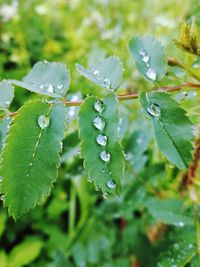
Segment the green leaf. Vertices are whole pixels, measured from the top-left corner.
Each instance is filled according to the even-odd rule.
[[[10,80],[10,82],[16,85],[37,93],[46,95],[58,98],[63,97],[65,96],[68,90],[70,81],[70,75],[69,71],[64,64],[57,63],[44,61],[45,62],[39,62],[35,64],[30,72],[29,72],[27,76],[25,76],[22,82],[20,81],[14,80]]]
[[[5,80],[0,83],[0,110],[8,109],[14,97],[14,90],[12,86],[13,85],[11,85]]]
[[[147,200],[145,204],[147,208],[151,214],[154,218],[161,221],[166,224],[182,227],[189,224],[193,224],[193,218],[191,215],[187,215],[186,210],[185,212],[183,203],[184,204],[181,200],[175,199],[166,199],[154,198],[152,197]]]
[[[2,154],[0,174],[3,178],[2,185],[2,191],[4,195],[4,202],[5,206],[8,206],[9,214],[13,216],[15,219],[27,212],[39,202],[40,202],[42,197],[49,194],[53,183],[55,181],[57,174],[57,169],[59,162],[59,153],[61,150],[61,142],[64,136],[65,124],[65,120],[64,105],[60,103],[55,105],[51,105],[37,100],[25,104],[18,112],[13,122],[6,140],[6,146]]]
[[[1,123],[0,126],[0,153],[1,151],[2,150],[4,146],[7,133],[11,123],[11,118],[9,117],[4,117],[4,118]]]
[[[77,71],[79,71],[81,75],[85,77],[89,80],[103,88],[110,90],[116,90],[119,86],[122,79],[123,73],[123,66],[119,58],[113,56],[103,60],[92,68],[93,69],[85,69],[82,65],[78,64],[76,64]]]
[[[180,169],[186,169],[189,163],[192,159],[191,152],[193,148],[191,142],[193,138],[192,128],[192,124],[188,117],[185,115],[186,113],[179,105],[169,94],[162,92],[153,92],[146,94],[143,91],[140,95],[140,101],[143,108],[146,113],[153,123],[155,134],[159,148],[162,152],[172,164],[176,165]]]
[[[184,242],[186,241],[182,241],[176,243],[167,251],[162,254],[160,258],[161,258],[157,264],[156,267],[171,267],[175,266],[178,267],[182,267],[186,266],[186,264],[190,262],[193,257],[195,256],[196,252],[196,248],[192,243]]]
[[[110,94],[104,98],[103,102],[100,102],[96,97],[92,96],[88,97],[84,102],[81,107],[79,113],[79,127],[80,131],[79,134],[81,141],[81,154],[84,159],[84,166],[88,174],[89,180],[93,182],[96,188],[101,189],[105,193],[114,195],[119,192],[120,186],[120,180],[122,179],[124,170],[124,156],[121,145],[120,145],[118,136],[119,118],[118,105],[118,101],[115,95]],[[96,118],[101,118],[105,125],[104,129],[100,130],[95,127],[93,123]],[[101,134],[107,137],[107,141],[105,146],[99,145],[95,139]],[[100,154],[104,151],[110,154],[110,160],[106,161],[101,159]],[[101,106],[103,110],[99,112],[94,108],[95,103],[101,103],[100,108]],[[109,159],[105,154],[103,158]],[[102,125],[99,121],[98,125]]]
[[[136,64],[136,66],[139,71],[144,77],[150,81],[154,82],[159,81],[163,78],[166,72],[166,63],[163,46],[162,46],[160,42],[155,39],[154,37],[150,36],[141,37],[135,36],[129,41],[128,48],[130,53],[134,59]]]
[[[29,264],[36,259],[39,255],[41,251],[44,244],[42,243],[44,242],[39,239],[33,238],[26,240],[14,247],[9,256],[9,263],[8,267],[22,267]]]

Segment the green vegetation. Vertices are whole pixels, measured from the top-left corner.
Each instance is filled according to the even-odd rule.
[[[92,1],[69,0],[47,1],[1,1],[0,10],[0,195],[0,267],[169,267],[200,267],[200,66],[200,5],[197,0],[175,0],[163,1],[159,0],[123,1],[98,0]]]

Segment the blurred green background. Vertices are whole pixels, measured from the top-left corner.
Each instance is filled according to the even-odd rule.
[[[158,223],[149,212],[145,201],[150,196],[158,195],[179,198],[179,193],[175,190],[179,187],[181,174],[176,168],[170,168],[169,164],[159,152],[153,138],[152,128],[142,113],[137,101],[128,101],[120,105],[121,117],[121,128],[120,132],[127,157],[126,175],[123,181],[123,189],[120,197],[111,199],[104,199],[100,192],[96,192],[91,184],[87,182],[87,177],[83,169],[79,153],[79,144],[76,121],[77,108],[67,108],[68,125],[61,158],[62,162],[57,180],[51,195],[32,211],[16,222],[9,218],[6,211],[0,202],[0,267],[18,267],[22,266],[41,267],[45,266],[52,267],[75,266],[80,267],[137,267],[141,266],[150,267],[156,266],[157,259],[167,244],[162,239],[163,231],[168,238],[173,230]],[[21,79],[30,69],[35,62],[42,60],[55,61],[65,63],[71,70],[71,84],[68,98],[80,99],[89,94],[101,96],[105,93],[79,75],[75,69],[76,61],[86,66],[90,66],[97,60],[106,56],[114,55],[118,56],[124,64],[124,78],[118,93],[129,93],[141,90],[151,90],[152,86],[140,76],[127,49],[127,44],[130,37],[144,34],[156,36],[166,48],[166,55],[178,57],[185,63],[191,65],[196,58],[184,54],[174,46],[173,39],[178,38],[180,25],[183,18],[196,20],[197,25],[200,25],[200,6],[197,0],[92,0],[50,0],[46,1],[36,0],[5,1],[0,0],[0,79]],[[169,68],[162,84],[175,85],[186,80],[193,81],[184,72],[176,68]],[[16,110],[28,99],[38,97],[34,94],[20,88],[15,89],[15,100],[12,106],[12,110]],[[198,113],[191,108],[196,103],[192,96],[182,102],[183,106],[191,107],[190,114],[195,123],[198,119]]]

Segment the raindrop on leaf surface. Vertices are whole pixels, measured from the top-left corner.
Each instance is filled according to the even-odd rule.
[[[108,181],[107,184],[108,188],[112,189],[116,188],[116,184],[112,179]]]
[[[46,115],[43,115],[39,116],[38,120],[38,124],[41,129],[47,128],[49,125],[49,121],[50,123],[49,117],[46,116]]]
[[[161,109],[159,105],[157,104],[150,104],[148,108],[147,107],[147,112],[152,116],[156,118],[159,118],[161,114]]]
[[[95,102],[94,105],[94,109],[98,112],[100,113],[101,112],[104,110],[104,105],[102,101],[99,100]]]
[[[103,119],[101,118],[103,117],[97,116],[93,121],[93,123],[94,127],[101,131],[105,128],[105,123]]]
[[[106,78],[103,80],[103,84],[102,82],[103,87],[106,87],[104,88],[109,89],[111,84],[110,80]]]
[[[107,162],[110,161],[111,156],[110,153],[106,152],[107,151],[103,151],[100,153],[100,157],[103,161]]]
[[[101,134],[99,134],[96,139],[97,143],[102,146],[105,146],[107,143],[107,137],[105,135]]]
[[[154,69],[150,68],[149,68],[146,73],[147,77],[151,80],[155,81],[157,76],[156,71]]]

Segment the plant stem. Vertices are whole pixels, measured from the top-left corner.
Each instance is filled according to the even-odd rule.
[[[188,83],[184,84],[175,86],[170,86],[160,87],[155,90],[155,92],[165,91],[166,92],[178,91],[184,88],[200,89],[200,84]],[[118,95],[118,99],[121,101],[125,100],[136,99],[140,96],[139,95],[138,93],[134,93],[132,94],[122,95]],[[82,101],[64,101],[64,104],[67,106],[79,106],[83,103],[83,99]]]
[[[166,86],[157,88],[154,92],[160,92],[164,91],[165,92],[169,92],[178,91],[184,88],[199,89],[200,89],[200,84],[190,83],[185,83],[185,84],[173,86]],[[136,99],[140,96],[139,95],[138,93],[132,93],[134,94],[120,95],[117,96],[120,101],[127,100]],[[63,98],[63,103],[67,106],[80,106],[83,102],[83,100],[79,101],[65,101]],[[11,112],[7,115],[11,116],[14,116],[19,112],[15,111],[17,112]],[[0,116],[0,119],[4,117],[4,115],[2,116]]]

